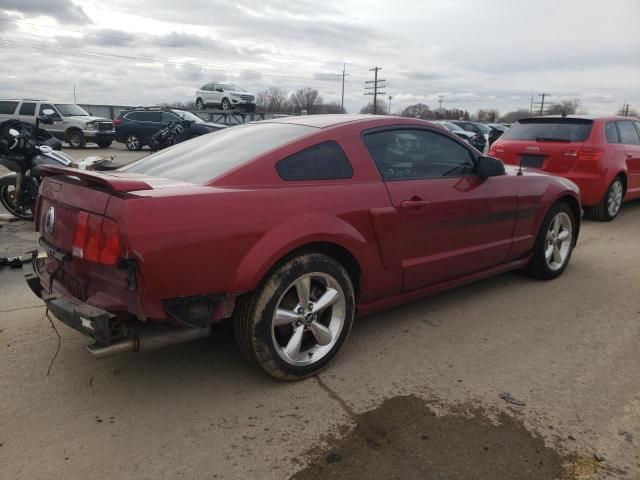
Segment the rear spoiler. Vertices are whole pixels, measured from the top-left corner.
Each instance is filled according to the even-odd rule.
[[[49,176],[60,175],[77,178],[89,184],[99,185],[105,187],[114,192],[127,192],[147,190],[152,190],[153,187],[141,179],[137,179],[133,175],[122,172],[103,172],[83,170],[74,168],[54,166],[52,165],[45,165],[37,167],[44,176]]]

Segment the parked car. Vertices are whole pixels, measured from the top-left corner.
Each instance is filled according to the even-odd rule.
[[[457,125],[449,121],[435,121],[431,122],[441,125],[451,132],[469,143],[481,152],[484,148],[486,142],[483,135],[479,133],[474,133],[463,129]]]
[[[59,103],[41,100],[20,99],[22,100],[0,100],[0,121],[7,120],[13,118],[30,123],[35,123],[36,117],[42,116],[44,110],[50,109],[54,111],[53,119],[54,123],[44,129],[59,139],[68,143],[71,148],[84,148],[87,142],[97,143],[100,148],[106,148],[110,146],[115,137],[114,127],[111,119],[93,116],[79,105],[67,103]]]
[[[139,107],[129,110],[121,111],[119,117],[114,120],[116,141],[126,144],[127,149],[134,151],[139,150],[146,145],[150,145],[152,136],[169,125],[170,122],[188,122],[182,133],[183,137],[180,141],[193,138],[225,128],[225,125],[206,122],[199,117],[187,111],[161,107]]]
[[[256,105],[255,101],[256,95],[247,91],[243,88],[231,83],[217,82],[203,85],[196,93],[196,106],[199,110],[203,110],[207,107],[217,107],[223,110],[230,110],[239,107],[249,112],[255,111]]]
[[[522,269],[542,279],[554,279],[566,269],[580,229],[580,203],[578,186],[564,179],[530,170],[519,176],[515,167],[505,168],[500,160],[486,157],[446,130],[422,120],[368,115],[321,115],[268,120],[237,126],[171,147],[108,174],[48,167],[36,209],[36,224],[46,256],[24,260],[28,284],[59,320],[97,341],[89,349],[97,358],[127,351],[141,351],[208,335],[212,324],[230,318],[241,350],[273,377],[299,379],[320,371],[336,354],[348,336],[356,313],[363,315],[509,270]]]
[[[582,203],[594,219],[604,221],[614,220],[623,201],[640,198],[640,121],[632,118],[608,116],[543,116],[520,120],[491,147],[490,154],[501,159],[507,163],[541,170],[570,179],[580,187]]]
[[[479,150],[483,153],[487,153],[488,148],[489,144],[489,136],[491,129],[484,124],[477,122],[457,120],[453,120],[451,122],[465,130],[473,133],[482,135],[484,142]]]

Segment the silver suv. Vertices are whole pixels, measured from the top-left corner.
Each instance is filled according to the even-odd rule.
[[[50,109],[56,112],[53,116],[54,124],[40,126],[62,141],[66,141],[72,148],[84,148],[87,142],[93,142],[103,149],[109,147],[115,138],[115,134],[113,122],[107,118],[95,117],[76,104],[51,102],[43,100],[20,99],[22,100],[0,100],[0,121],[14,118],[23,121],[34,123],[36,116],[42,116],[45,109]]]
[[[254,111],[256,106],[255,101],[256,95],[247,91],[240,86],[230,83],[219,82],[217,83],[208,83],[201,87],[196,93],[196,108],[203,111],[207,106],[218,107],[224,110],[228,111],[236,107],[240,107],[249,112]]]

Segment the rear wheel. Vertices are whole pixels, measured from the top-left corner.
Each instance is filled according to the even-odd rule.
[[[204,110],[206,107],[201,97],[196,100],[196,106],[197,110]]]
[[[15,185],[5,185],[0,186],[0,203],[13,215],[24,220],[32,220],[34,216],[33,213],[33,209],[35,202],[35,197],[32,192],[27,191],[23,191],[22,196],[22,201],[20,204],[16,204],[15,199]]]
[[[82,132],[78,130],[73,130],[67,134],[67,140],[71,148],[77,149],[84,148],[86,144],[86,140]]]
[[[228,111],[231,110],[231,106],[230,102],[228,98],[224,98],[221,104],[222,110]]]
[[[133,151],[139,151],[142,147],[142,143],[140,138],[137,133],[131,132],[129,133],[128,133],[125,139],[125,143],[128,150]]]
[[[601,221],[611,221],[618,215],[624,196],[624,185],[621,177],[617,176],[610,185],[604,197],[600,203],[590,209],[589,214],[593,219]]]
[[[290,380],[301,379],[314,374],[323,369],[336,354],[349,334],[355,313],[355,298],[352,283],[345,269],[332,258],[322,254],[310,253],[285,260],[267,278],[256,291],[241,298],[234,314],[234,327],[237,343],[245,355],[273,377]]]
[[[528,273],[543,279],[552,279],[558,277],[567,267],[575,244],[576,226],[574,214],[571,208],[565,202],[559,202],[552,207],[545,217],[535,242],[533,255],[527,269]]]

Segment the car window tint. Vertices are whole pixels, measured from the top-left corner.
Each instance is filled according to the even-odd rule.
[[[555,141],[566,142],[583,142],[588,139],[592,129],[593,121],[585,119],[541,118],[527,119],[521,120],[512,126],[502,137],[503,140],[512,140],[543,141],[551,142]]]
[[[142,114],[142,120],[144,121],[151,122],[155,122],[159,123],[162,122],[162,112],[158,111],[156,112],[141,112]]]
[[[23,103],[20,108],[19,113],[19,115],[35,115],[36,108],[36,104],[34,103]]]
[[[220,130],[214,133],[201,136],[141,159],[121,169],[127,171],[199,184],[204,184],[249,161],[262,154],[316,131],[315,127],[283,123],[257,122]]]
[[[137,121],[141,120],[141,112],[133,112],[126,114],[125,117],[126,118],[129,120]]]
[[[631,145],[640,145],[640,138],[638,132],[634,126],[631,121],[618,121],[618,127],[620,134],[621,143]]]
[[[425,130],[410,130],[398,129],[367,134],[365,138],[365,143],[385,181],[392,181],[418,179],[433,179],[447,177],[457,177],[472,174],[474,170],[474,161],[469,150],[455,141],[442,134]]]
[[[353,174],[352,167],[343,150],[336,142],[331,141],[327,141],[304,150],[279,161],[276,166],[276,170],[282,179],[291,181],[345,179],[351,178]]]
[[[606,139],[608,143],[613,144],[620,143],[619,135],[617,127],[615,122],[607,122],[605,126],[605,133]]]
[[[0,101],[0,114],[14,114],[19,102],[15,101]]]
[[[176,114],[169,112],[162,112],[162,121],[163,123],[176,122],[181,120]]]

